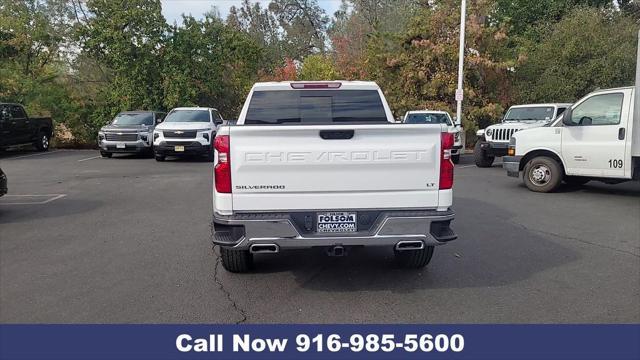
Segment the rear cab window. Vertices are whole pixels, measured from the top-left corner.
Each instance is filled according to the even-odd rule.
[[[404,123],[409,124],[445,124],[449,126],[453,126],[452,122],[448,115],[443,113],[412,113],[407,115],[406,120],[405,118]]]
[[[386,112],[378,90],[352,90],[344,89],[336,90],[257,90],[253,92],[248,108],[244,123],[246,125],[274,125],[279,124],[298,125],[357,123],[388,123]]]

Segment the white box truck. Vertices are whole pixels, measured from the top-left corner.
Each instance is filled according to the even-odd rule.
[[[596,180],[614,184],[627,181],[640,179],[640,95],[640,43],[639,45],[635,87],[627,87],[597,90],[574,103],[565,113],[550,126],[526,130],[516,133],[511,137],[507,155],[503,160],[503,166],[509,176],[518,177],[520,173],[526,186],[532,191],[541,192],[552,192],[563,182],[571,184],[584,184],[589,181]]]

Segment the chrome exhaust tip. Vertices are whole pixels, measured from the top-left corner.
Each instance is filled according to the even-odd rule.
[[[402,241],[398,242],[395,246],[395,250],[399,251],[412,250],[420,250],[425,248],[425,244],[424,242],[419,240],[414,240],[416,241]]]
[[[251,253],[255,254],[274,253],[278,253],[279,249],[278,245],[274,244],[252,244],[249,249]]]

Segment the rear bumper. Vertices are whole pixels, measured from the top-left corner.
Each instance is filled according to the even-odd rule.
[[[522,156],[507,156],[503,157],[503,169],[507,170],[507,175],[511,177],[519,177],[520,165],[520,163]]]
[[[456,214],[451,210],[440,212],[432,210],[380,211],[367,230],[349,234],[324,234],[310,231],[306,214],[317,214],[296,212],[286,213],[246,213],[229,216],[214,214],[214,244],[245,251],[255,244],[274,244],[280,249],[293,249],[300,248],[342,246],[394,246],[403,241],[420,241],[426,246],[440,245],[458,238],[449,225]]]

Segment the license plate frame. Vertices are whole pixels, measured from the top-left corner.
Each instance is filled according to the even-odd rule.
[[[326,234],[354,233],[357,232],[357,213],[348,211],[333,211],[331,212],[318,212],[316,215],[316,232]]]
[[[124,149],[126,148],[126,144],[121,143],[117,143],[116,146],[117,149]]]
[[[174,147],[174,151],[177,152],[183,152],[185,151],[185,147],[182,145],[177,145]]]

